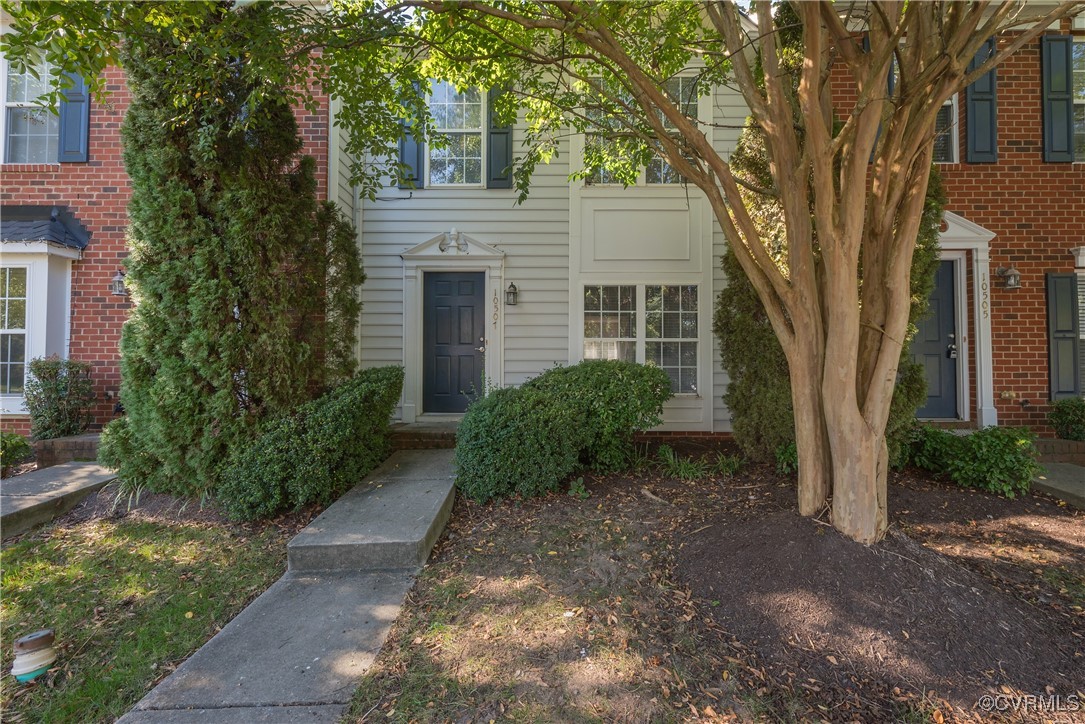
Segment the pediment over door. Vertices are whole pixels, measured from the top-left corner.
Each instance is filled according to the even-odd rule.
[[[965,247],[972,248],[980,246],[986,247],[989,241],[994,238],[995,233],[952,212],[944,212],[939,239],[941,248],[960,248]]]
[[[432,260],[457,258],[500,259],[505,256],[504,252],[490,245],[473,238],[454,228],[448,232],[444,232],[405,251],[401,256],[405,260]]]

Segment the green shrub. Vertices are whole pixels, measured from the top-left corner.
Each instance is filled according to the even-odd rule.
[[[580,408],[537,388],[525,387],[494,389],[470,405],[457,430],[457,444],[455,454],[457,485],[469,498],[481,502],[514,494],[525,496],[536,495],[558,489],[563,481],[576,470],[580,453],[578,429],[585,425],[584,417]]]
[[[798,461],[797,444],[793,441],[776,447],[774,454],[777,473],[784,475],[790,475],[798,471]]]
[[[1052,408],[1048,414],[1048,419],[1059,438],[1068,440],[1085,441],[1085,399],[1077,397],[1057,401],[1052,404]]]
[[[916,466],[947,477],[958,485],[1004,495],[1011,498],[1028,491],[1034,477],[1042,470],[1036,461],[1037,455],[1033,442],[1036,437],[1026,428],[986,427],[965,436],[959,436],[931,426],[918,426],[915,431],[909,458]]]
[[[85,432],[91,421],[91,409],[95,401],[89,365],[83,362],[51,356],[32,360],[29,364],[29,374],[24,390],[26,405],[31,417],[31,436],[37,439],[49,439],[77,435]]]
[[[231,518],[245,520],[271,516],[287,508],[298,509],[312,503],[327,503],[357,483],[388,455],[389,418],[400,396],[404,371],[399,366],[365,369],[322,397],[300,406],[295,412],[271,423],[256,440],[233,456],[224,470],[217,497]]]
[[[0,432],[0,477],[7,477],[12,466],[29,457],[31,453],[31,447],[28,441],[22,436],[15,433],[5,432]]]
[[[581,463],[591,470],[603,473],[626,469],[633,459],[633,434],[660,424],[663,403],[671,397],[669,376],[659,367],[614,360],[587,360],[571,366],[554,368],[527,382],[524,386],[560,400],[563,405],[576,409],[583,422],[577,430],[577,445],[581,452]]]
[[[956,454],[964,439],[945,430],[928,425],[918,425],[911,431],[908,459],[916,466],[938,474],[947,473],[949,461]]]

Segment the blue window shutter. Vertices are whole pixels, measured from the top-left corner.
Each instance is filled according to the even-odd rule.
[[[1047,304],[1050,384],[1051,399],[1056,400],[1082,395],[1082,386],[1079,350],[1079,331],[1077,285],[1076,275],[1072,273],[1047,273]]]
[[[998,161],[997,148],[997,125],[996,70],[993,69],[968,86],[966,90],[966,159],[968,163],[994,163]],[[969,65],[970,72],[988,60],[995,52],[995,41],[991,37],[980,49]]]
[[[1047,35],[1041,38],[1041,48],[1043,104],[1043,154],[1045,162],[1074,162],[1073,135],[1072,36]]]
[[[423,178],[425,166],[425,144],[412,134],[410,124],[404,124],[403,135],[399,142],[399,163],[406,167],[404,174],[399,180],[398,187],[402,189],[420,189],[424,187]]]
[[[59,104],[59,128],[58,161],[62,163],[81,163],[89,161],[89,120],[90,100],[84,79],[77,74],[66,74],[73,86],[62,91],[62,98]]]
[[[486,187],[493,189],[508,189],[513,187],[512,162],[512,142],[513,130],[511,126],[499,126],[494,115],[494,103],[503,91],[497,89],[492,89],[488,92],[487,145],[486,174]]]

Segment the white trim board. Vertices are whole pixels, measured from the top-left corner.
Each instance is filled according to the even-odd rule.
[[[504,252],[453,229],[449,232],[439,234],[409,249],[402,254],[404,279],[403,303],[404,307],[403,342],[405,374],[401,418],[404,423],[414,423],[423,412],[421,408],[423,369],[423,277],[425,273],[438,271],[483,272],[485,276],[485,298],[492,309],[487,316],[487,334],[484,367],[486,384],[501,384],[504,378]]]

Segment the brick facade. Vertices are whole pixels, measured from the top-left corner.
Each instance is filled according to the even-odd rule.
[[[65,205],[90,233],[90,240],[80,259],[72,264],[69,358],[91,363],[96,400],[92,430],[97,430],[112,419],[120,385],[119,346],[121,329],[130,308],[129,298],[111,295],[110,284],[126,255],[127,206],[131,191],[123,163],[120,130],[130,99],[122,69],[113,67],[106,71],[107,96],[91,101],[88,162],[59,164],[3,164],[2,205]],[[298,111],[299,128],[305,140],[305,152],[315,158],[319,198],[326,198],[329,126],[327,97],[320,97],[318,112]],[[24,416],[6,416],[1,425],[4,430],[28,434],[30,420]]]

